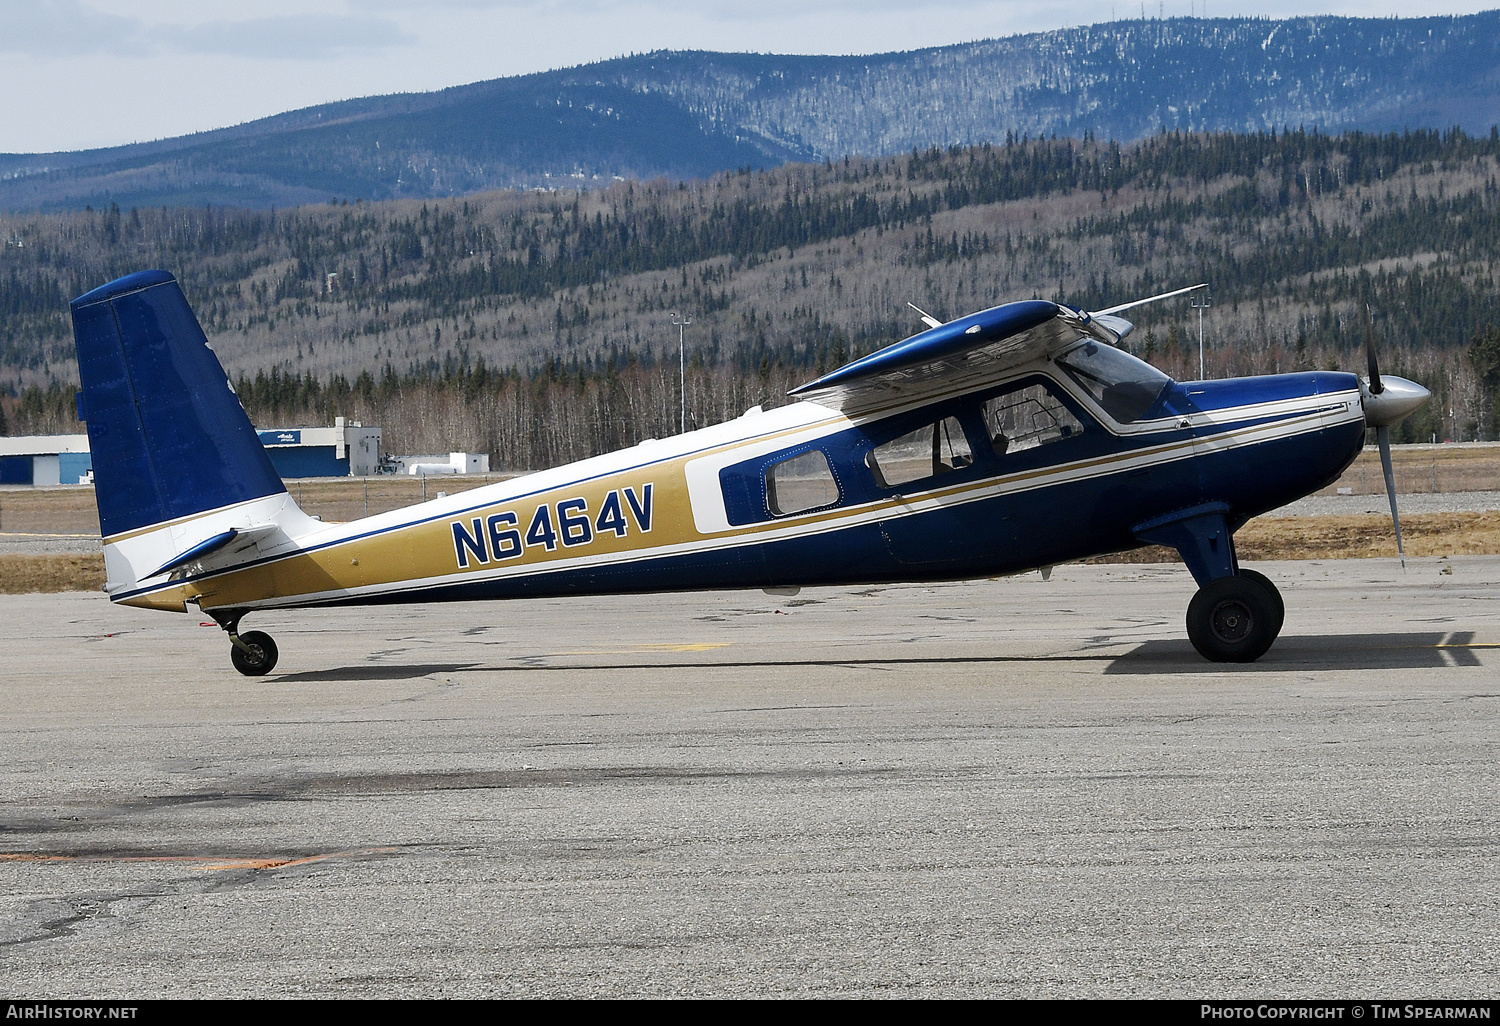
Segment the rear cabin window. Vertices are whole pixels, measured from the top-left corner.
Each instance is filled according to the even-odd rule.
[[[995,455],[1000,457],[1081,435],[1084,429],[1082,423],[1043,384],[1034,384],[990,399],[983,405],[983,418]]]
[[[790,515],[835,504],[839,499],[839,489],[826,456],[821,450],[814,449],[795,457],[774,464],[766,470],[766,493],[769,511],[778,516]]]
[[[924,426],[878,446],[868,454],[866,461],[881,487],[893,487],[931,478],[972,465],[973,455],[959,421],[950,416],[939,422]]]

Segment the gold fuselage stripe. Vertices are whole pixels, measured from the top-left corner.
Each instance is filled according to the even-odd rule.
[[[960,504],[1057,483],[1085,480],[1113,473],[1128,464],[1155,466],[1190,457],[1196,447],[1207,445],[1238,447],[1257,434],[1289,435],[1323,427],[1324,407],[1208,435],[904,495],[896,495],[852,507],[840,507],[738,527],[707,536],[696,531],[684,468],[690,460],[818,428],[818,424],[803,425],[605,473],[593,478],[497,499],[483,505],[331,541],[316,548],[268,558],[264,563],[208,573],[201,577],[124,596],[116,601],[176,609],[196,599],[204,608],[282,606],[361,594],[423,589],[468,580],[509,577],[569,566],[624,564],[663,555],[726,548],[895,517],[923,508]],[[626,522],[624,533],[592,531],[588,541],[570,545],[560,535],[552,546],[526,546],[516,559],[471,558],[468,567],[458,567],[455,520],[473,534],[475,519],[487,536],[491,517],[513,512],[516,530],[524,535],[544,507],[555,521],[559,505],[581,502],[591,520],[600,516],[612,494]],[[624,490],[640,497],[648,484],[652,492],[649,526],[632,514]],[[342,527],[358,530],[358,520]]]

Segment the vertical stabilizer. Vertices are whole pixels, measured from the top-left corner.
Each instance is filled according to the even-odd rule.
[[[71,305],[81,384],[79,413],[87,421],[102,535],[106,538],[286,491],[173,275],[154,269],[123,277],[74,300]]]

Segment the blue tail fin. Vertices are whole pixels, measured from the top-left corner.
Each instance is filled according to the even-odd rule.
[[[75,299],[71,304],[81,384],[78,413],[87,421],[102,536],[111,536],[239,502],[279,493],[286,490],[172,274],[153,269],[126,276]]]

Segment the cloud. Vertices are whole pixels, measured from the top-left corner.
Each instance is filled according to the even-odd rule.
[[[646,12],[673,15],[691,15],[710,21],[760,21],[770,18],[786,18],[810,15],[842,15],[851,17],[886,12],[900,12],[939,6],[946,11],[994,7],[994,0],[765,0],[752,4],[739,0],[348,0],[353,6],[367,10],[413,13],[439,8],[461,11],[522,10],[544,9],[558,16],[586,14],[597,15],[644,16]]]
[[[313,60],[355,52],[409,45],[416,40],[391,20],[363,15],[327,15],[311,14],[232,21],[214,21],[188,27],[166,26],[153,30],[165,45],[185,54],[220,55],[267,59]]]
[[[142,37],[143,24],[139,19],[102,13],[73,0],[23,0],[0,4],[0,53],[17,54],[39,57],[64,57],[102,53],[119,54],[141,53],[144,48]]]
[[[287,15],[234,20],[225,19],[186,24],[102,12],[77,0],[3,0],[0,4],[0,52],[42,58],[73,58],[92,55],[143,56],[166,54],[228,56],[256,59],[311,60],[413,44],[416,40],[392,19],[364,13]]]
[[[554,0],[349,0],[351,5],[359,9],[416,13],[436,8],[455,10],[529,9],[546,6],[557,6]],[[602,0],[617,6],[640,6],[639,0]],[[599,0],[586,0],[587,4],[591,5]]]

